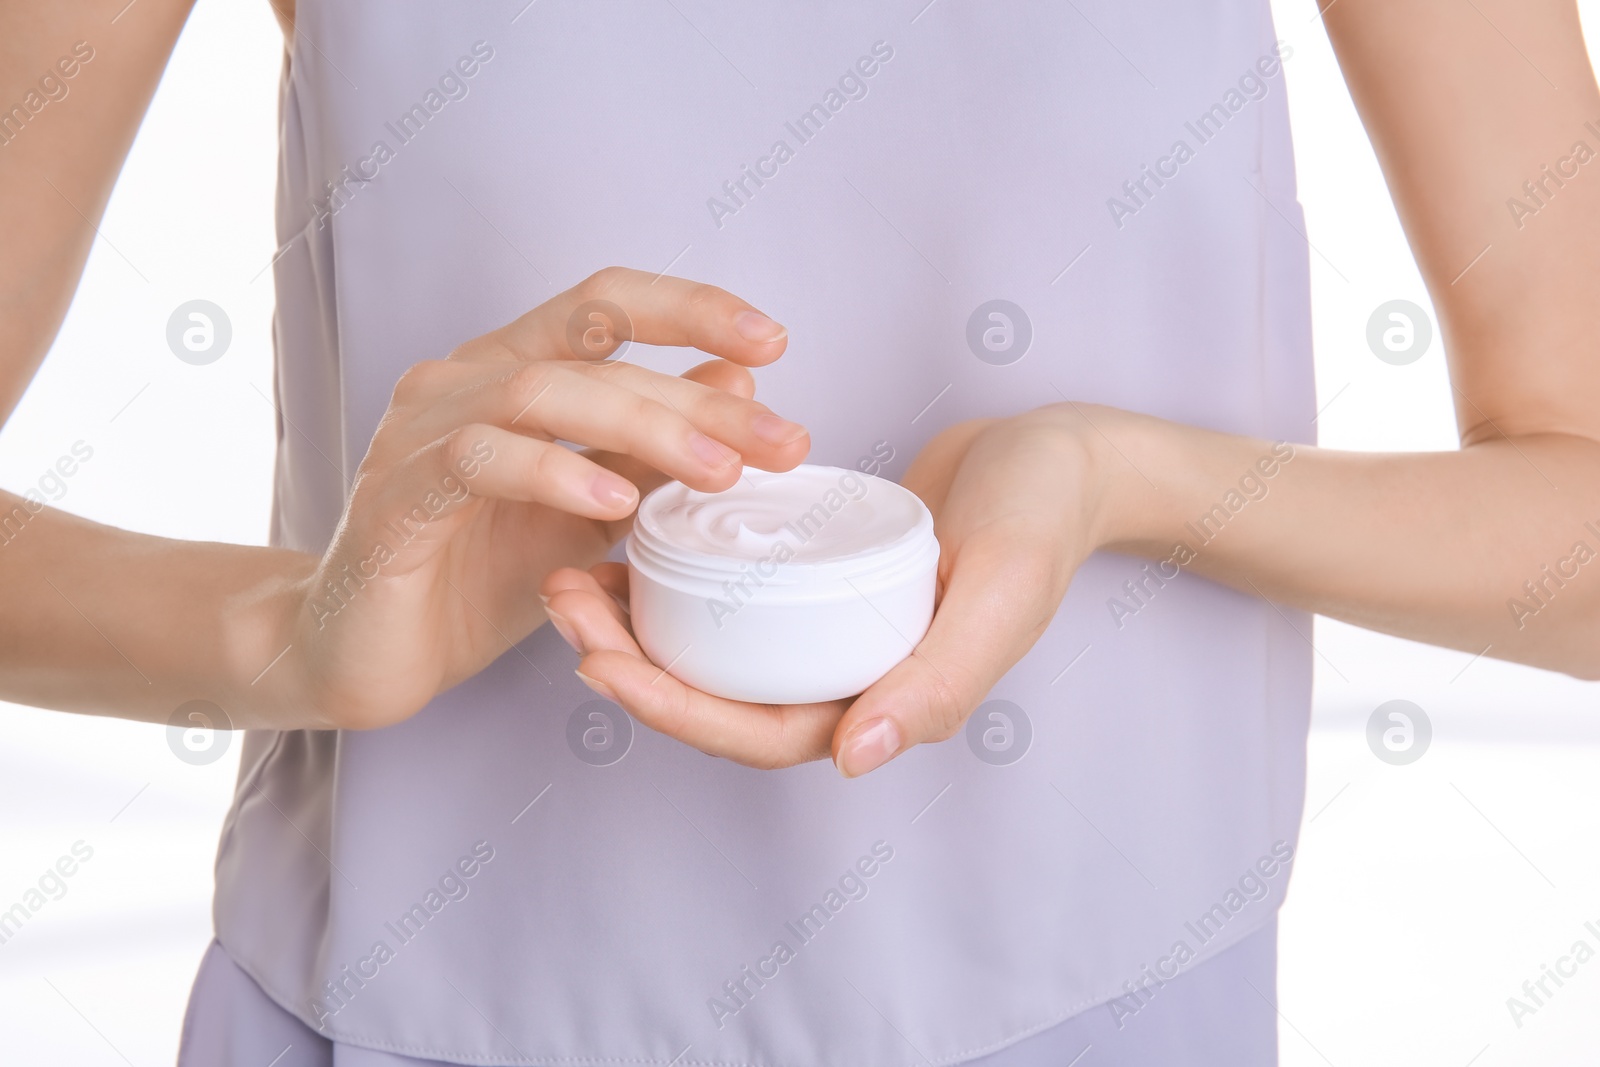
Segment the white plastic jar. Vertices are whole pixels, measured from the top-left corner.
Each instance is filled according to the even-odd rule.
[[[673,482],[656,489],[641,502],[627,547],[632,625],[643,652],[683,682],[714,695],[750,702],[788,704],[830,700],[857,695],[909,655],[926,632],[933,614],[939,548],[930,513],[915,494],[895,483],[852,470],[806,464],[784,474],[747,469],[734,488],[712,495]]]

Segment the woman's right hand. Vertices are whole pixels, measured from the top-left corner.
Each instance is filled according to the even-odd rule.
[[[752,367],[779,358],[788,340],[784,328],[724,290],[675,278],[610,267],[497,331],[464,344],[446,359],[419,363],[404,374],[355,477],[335,538],[311,575],[280,592],[276,645],[288,648],[267,673],[273,720],[336,728],[375,728],[407,719],[438,693],[478,672],[546,620],[538,586],[558,566],[592,566],[622,534],[642,492],[671,477],[703,491],[725,490],[738,480],[744,463],[774,471],[792,469],[809,451],[808,432],[753,401]],[[611,353],[618,340],[603,332],[619,310],[637,342],[695,347],[719,358],[676,378],[625,361],[582,358]],[[568,338],[584,332],[601,351],[575,351]],[[561,445],[561,440],[588,448],[581,454]]]

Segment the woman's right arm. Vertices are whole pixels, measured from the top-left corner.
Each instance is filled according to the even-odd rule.
[[[0,247],[0,423],[8,419],[48,351],[71,302],[113,185],[192,5],[192,0],[100,0],[63,4],[5,0],[0,5],[0,233],[7,235]],[[175,682],[155,643],[140,639],[157,628],[196,658],[217,657],[218,628],[197,617],[185,622],[181,601],[196,605],[240,595],[274,571],[308,571],[312,563],[291,554],[199,545],[163,552],[164,542],[89,523],[0,491],[0,582],[6,609],[0,613],[0,695],[19,701],[88,711],[115,703],[138,718],[164,719],[196,679]],[[75,675],[75,685],[62,686],[64,673]]]
[[[809,445],[804,431],[750,400],[754,384],[744,368],[776,360],[787,344],[784,329],[727,292],[673,278],[608,268],[505,327],[407,372],[358,472],[335,540],[321,557],[283,550],[178,541],[118,530],[0,490],[0,700],[163,723],[188,700],[212,700],[240,727],[377,727],[411,715],[442,689],[478,671],[545,620],[537,585],[551,568],[597,562],[621,531],[642,490],[670,475],[706,491],[728,487],[746,462],[779,471],[801,461]],[[191,0],[56,4],[0,0],[0,107],[22,106],[0,117],[0,422],[8,417],[52,343],[71,300],[113,184],[190,8]],[[676,379],[629,364],[580,362],[566,344],[568,318],[596,298],[622,307],[640,343],[698,347],[720,358]],[[597,450],[580,456],[558,442],[574,441]]]
[[[538,586],[552,569],[597,563],[626,527],[642,491],[670,477],[712,493],[732,486],[746,462],[770,471],[793,468],[810,448],[804,427],[780,419],[754,400],[749,366],[779,357],[788,339],[782,327],[726,291],[680,279],[609,267],[504,327],[405,372],[352,483],[344,516],[322,557],[281,550],[179,541],[115,530],[4,492],[0,502],[0,700],[164,723],[180,705],[196,699],[217,703],[237,728],[370,728],[404,720],[441,691],[478,672],[546,620]],[[625,361],[579,361],[568,347],[568,323],[597,299],[623,309],[639,343],[693,347],[720,357],[676,378]],[[590,447],[581,454],[562,445],[566,440]]]

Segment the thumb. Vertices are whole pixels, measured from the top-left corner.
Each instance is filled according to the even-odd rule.
[[[846,778],[868,773],[916,744],[947,739],[958,731],[996,682],[1021,658],[1043,632],[1060,600],[1055,554],[1030,548],[998,523],[972,533],[957,550],[943,598],[926,635],[909,656],[855,700],[836,728],[831,749],[836,766]]]

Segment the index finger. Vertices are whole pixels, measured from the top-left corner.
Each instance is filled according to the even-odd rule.
[[[694,348],[744,366],[763,366],[777,359],[787,347],[787,329],[742,299],[718,287],[681,278],[618,267],[606,267],[509,324],[460,349],[463,358],[568,359],[596,360],[609,358],[628,342]]]

